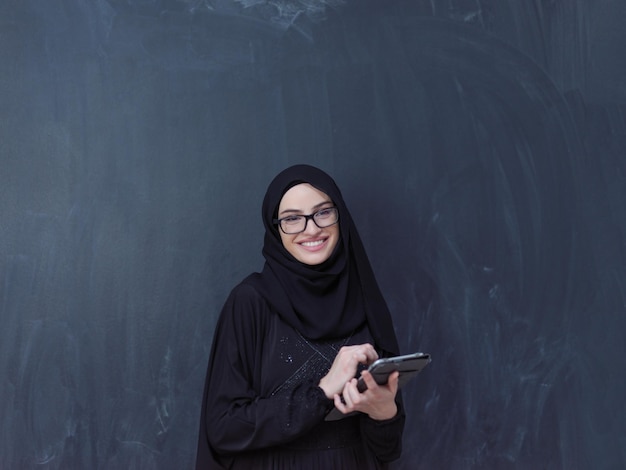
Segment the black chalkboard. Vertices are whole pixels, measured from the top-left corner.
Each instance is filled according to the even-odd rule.
[[[432,354],[433,364],[405,388],[408,417],[403,458],[393,465],[398,469],[618,469],[626,467],[626,379],[622,372],[626,355],[626,28],[626,6],[619,2],[509,2],[329,0],[263,2],[236,0],[101,0],[93,2],[10,0],[0,4],[0,417],[0,469],[166,469],[193,468],[202,386],[215,321],[227,293],[243,276],[262,267],[260,202],[267,183],[277,172],[291,163],[312,163],[334,175],[350,206],[393,314],[403,353],[422,349]]]

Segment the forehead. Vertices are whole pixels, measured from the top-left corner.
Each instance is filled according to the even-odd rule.
[[[307,183],[301,183],[290,188],[283,196],[279,205],[279,212],[285,210],[291,210],[289,209],[306,211],[321,203],[327,202],[331,202],[330,196]]]

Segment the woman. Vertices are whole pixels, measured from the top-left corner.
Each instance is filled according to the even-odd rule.
[[[355,376],[378,357],[398,354],[398,347],[389,311],[377,285],[359,236],[339,190],[332,178],[319,169],[306,165],[297,165],[284,170],[271,183],[264,198],[262,212],[265,229],[263,253],[266,260],[263,271],[251,275],[233,289],[224,306],[215,331],[205,386],[196,469],[267,469],[382,469],[400,456],[404,416],[399,395],[397,373],[392,374],[387,384],[379,387],[367,371],[361,372],[368,388],[364,393],[358,393]],[[344,419],[329,421],[324,418],[334,406],[345,415]]]

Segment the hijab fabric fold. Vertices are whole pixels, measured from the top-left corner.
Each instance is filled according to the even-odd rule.
[[[378,347],[392,354],[398,354],[398,346],[390,313],[378,286],[361,240],[339,189],[333,179],[320,169],[307,165],[295,165],[279,173],[269,185],[263,202],[262,213],[265,230],[263,253],[266,261],[262,272],[252,276],[248,279],[284,321],[309,339],[318,340],[344,337],[367,323]],[[324,263],[314,266],[307,265],[296,260],[284,247],[280,238],[279,229],[274,223],[281,199],[290,188],[301,183],[307,183],[328,195],[338,209],[340,238],[333,253]]]

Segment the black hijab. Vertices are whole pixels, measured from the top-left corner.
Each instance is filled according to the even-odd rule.
[[[277,175],[268,187],[262,206],[262,214],[265,230],[263,253],[266,260],[263,272],[248,279],[285,322],[308,338],[316,340],[343,337],[367,323],[378,347],[396,355],[399,351],[390,313],[376,281],[360,238],[340,191],[333,179],[323,171],[308,165],[297,165],[288,168]],[[308,183],[329,196],[338,209],[340,238],[331,257],[320,265],[312,266],[299,262],[285,249],[281,241],[278,226],[274,224],[281,198],[292,187],[301,183]]]

